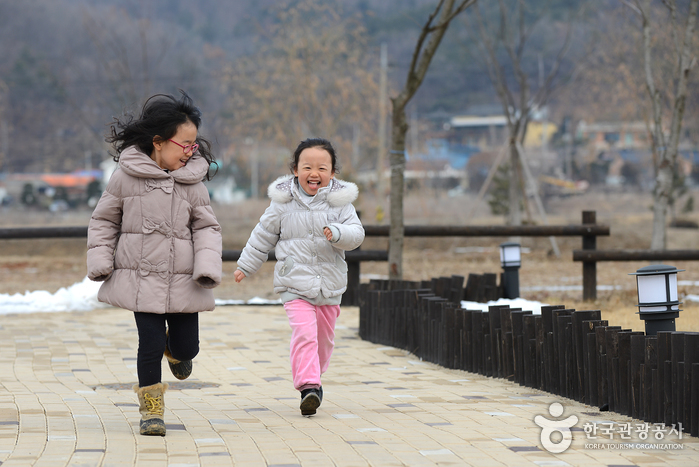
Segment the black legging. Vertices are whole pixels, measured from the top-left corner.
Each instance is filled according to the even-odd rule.
[[[162,314],[134,312],[139,338],[139,344],[137,356],[137,371],[140,388],[161,382],[162,372],[162,359],[166,346],[170,351],[173,358],[181,361],[193,359],[199,353],[198,322],[198,313],[178,313]],[[166,339],[166,322],[169,330]]]

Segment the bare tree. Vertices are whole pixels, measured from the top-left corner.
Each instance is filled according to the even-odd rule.
[[[524,62],[535,63],[536,54],[543,54],[543,50],[529,51],[537,46],[530,45],[536,26],[547,12],[544,4],[535,9],[520,1],[499,0],[496,18],[498,26],[493,27],[477,4],[475,9],[480,39],[481,58],[497,95],[501,102],[506,119],[508,136],[507,151],[497,162],[509,156],[508,225],[522,225],[521,204],[523,204],[531,217],[526,196],[521,196],[527,187],[523,177],[527,170],[521,149],[533,111],[544,108],[555,87],[557,76],[564,58],[570,47],[573,28],[571,20],[568,25],[565,35],[546,75],[537,77],[540,71]],[[496,162],[491,170],[497,170]]]
[[[432,59],[447,29],[454,18],[476,2],[476,0],[440,0],[423,26],[414,49],[405,84],[403,88],[396,97],[391,98],[393,108],[390,153],[391,174],[390,207],[389,270],[389,278],[397,280],[402,279],[402,264],[404,237],[404,219],[403,208],[405,157],[406,136],[409,128],[406,115],[406,107],[421,85],[428,70]]]
[[[667,9],[665,23],[655,27],[652,22],[660,16],[657,9],[652,8],[650,0],[622,0],[641,18],[641,23],[645,78],[648,95],[651,101],[652,123],[650,128],[652,136],[651,147],[656,163],[656,176],[653,194],[654,199],[653,210],[653,232],[651,242],[651,250],[661,250],[667,247],[666,215],[673,198],[674,185],[673,181],[676,175],[678,150],[680,135],[687,97],[687,86],[690,73],[697,61],[692,45],[696,23],[699,0],[690,0],[687,11],[679,11],[675,0],[662,1]],[[672,32],[674,46],[673,57],[676,65],[674,78],[669,86],[674,86],[671,102],[667,102],[662,98],[664,91],[656,83],[654,72],[654,49],[653,45],[654,27],[668,29]],[[662,121],[668,109],[671,114],[668,135]],[[680,17],[687,18],[683,26],[680,21]]]
[[[316,0],[304,0],[291,6],[280,4],[276,12],[278,22],[260,27],[259,41],[248,56],[238,59],[227,74],[225,80],[230,96],[229,107],[233,116],[230,129],[233,139],[263,141],[276,148],[293,149],[301,139],[311,136],[321,136],[332,140],[350,173],[353,169],[351,163],[368,164],[370,155],[375,148],[376,116],[377,66],[367,51],[366,32],[356,17],[344,16],[334,5]],[[360,160],[350,161],[353,145],[362,147],[354,152]]]

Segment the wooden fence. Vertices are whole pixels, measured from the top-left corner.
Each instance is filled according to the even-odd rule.
[[[587,252],[596,248],[596,236],[610,236],[609,226],[596,223],[596,211],[582,211],[582,225],[519,226],[405,226],[403,234],[407,237],[523,237],[577,236],[582,238],[582,251]],[[345,252],[348,265],[348,288],[343,297],[342,305],[358,305],[355,294],[360,285],[360,262],[371,261],[388,261],[388,252],[384,250],[357,250]],[[87,236],[87,227],[59,226],[49,227],[0,228],[0,239],[74,238]],[[583,260],[583,300],[596,300],[596,262]],[[364,225],[366,237],[389,237],[390,226]],[[240,250],[223,250],[223,261],[235,261],[239,258]],[[274,253],[270,252],[269,258],[274,259]]]
[[[652,423],[681,426],[684,432],[699,436],[699,332],[660,332],[654,337],[612,325],[602,319],[600,310],[578,311],[561,306],[542,306],[540,316],[530,311],[502,306],[490,306],[488,311],[462,309],[460,303],[467,294],[463,276],[450,276],[418,282],[372,280],[367,284],[361,284],[358,293],[360,313],[359,334],[361,338],[376,343],[404,349],[427,361],[446,367],[509,380],[521,385],[560,395],[605,410],[610,410]]]

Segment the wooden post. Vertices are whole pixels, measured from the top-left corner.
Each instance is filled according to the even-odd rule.
[[[699,363],[692,363],[692,374],[691,397],[691,436],[695,437],[699,437]]]
[[[341,300],[341,306],[357,306],[357,293],[360,283],[360,261],[347,260],[347,289],[343,294]]]
[[[472,361],[471,368],[474,373],[485,374],[483,356],[484,342],[488,342],[484,337],[484,328],[483,324],[486,319],[482,316],[487,314],[480,310],[475,310],[471,312],[472,326]]]
[[[607,365],[609,404],[609,411],[619,411],[619,404],[620,394],[619,389],[620,385],[619,368],[619,333],[623,330],[618,326],[611,326],[606,328],[605,338],[606,338]]]
[[[582,267],[583,283],[583,301],[592,301],[596,300],[596,262],[592,261],[583,261]],[[582,240],[582,250],[596,250],[596,236],[592,235],[583,235]],[[596,224],[596,211],[582,211],[582,224]]]
[[[692,380],[693,364],[699,363],[699,333],[695,332],[689,332],[685,334],[684,361],[684,367],[685,371],[683,383],[684,392],[683,403],[684,420],[683,425],[686,431],[692,431],[692,412],[691,408],[692,402],[691,398],[692,388]]]
[[[682,389],[682,382],[684,378],[684,370],[683,366],[684,356],[684,338],[685,336],[683,332],[672,332],[671,339],[672,351],[672,386],[673,390],[672,407],[673,414],[671,423],[683,422],[683,404],[684,392]]]
[[[597,328],[603,327],[608,325],[607,320],[591,320],[582,322],[582,328],[584,332],[585,339],[583,342],[583,354],[585,361],[584,365],[585,371],[584,381],[586,382],[584,390],[584,400],[588,405],[598,406],[598,363],[597,338]]]
[[[370,290],[369,293],[369,312],[368,335],[368,340],[374,342],[375,342],[376,338],[377,320],[378,320],[380,304],[381,294],[381,290]]]
[[[576,382],[573,386],[574,390],[570,397],[578,401],[585,403],[589,403],[586,397],[587,380],[585,351],[587,344],[587,339],[585,335],[593,330],[593,325],[586,329],[583,326],[584,321],[601,320],[601,313],[598,309],[591,311],[574,311],[572,315],[573,335],[572,347],[574,360],[574,365],[573,372]]]
[[[566,369],[567,367],[565,358],[566,352],[570,350],[571,341],[566,339],[564,333],[566,322],[572,322],[572,317],[570,316],[574,310],[568,310],[561,308],[553,309],[553,348],[551,348],[552,363],[553,372],[556,376],[555,386],[551,392],[557,393],[566,397],[570,397],[566,391]]]
[[[628,409],[628,414],[634,418],[639,419],[643,419],[642,410],[641,384],[642,378],[642,371],[641,367],[644,363],[645,353],[645,342],[646,336],[642,334],[630,335],[630,363],[627,368],[630,376],[629,380],[631,384],[629,389],[630,399],[630,403]]]
[[[665,379],[664,383],[665,403],[665,411],[664,418],[660,420],[668,426],[675,422],[674,413],[673,381],[672,377],[673,373],[673,361],[665,361],[664,364]]]
[[[656,396],[658,409],[657,418],[651,421],[654,423],[662,423],[669,419],[669,412],[671,409],[671,395],[665,392],[666,383],[666,379],[671,379],[671,373],[665,373],[666,363],[671,360],[671,331],[660,331],[657,333],[658,343],[658,389]]]
[[[387,289],[381,290],[381,296],[379,313],[380,317],[380,324],[377,338],[377,342],[386,345],[391,345],[390,341],[393,309],[392,298],[392,292]]]
[[[620,389],[619,393],[620,399],[620,406],[617,411],[622,414],[632,416],[632,386],[631,384],[633,375],[632,356],[631,337],[634,335],[644,335],[644,333],[639,331],[621,331],[619,334],[619,365]],[[643,359],[643,345],[641,344],[641,351],[640,358]]]
[[[452,275],[450,283],[450,296],[446,298],[448,298],[459,306],[462,299],[464,284],[465,276],[457,275]]]
[[[597,368],[597,377],[592,382],[597,384],[597,396],[596,405],[601,409],[609,410],[609,381],[607,357],[607,344],[606,333],[609,326],[601,325],[595,329],[596,339]]]
[[[406,290],[402,288],[392,292],[394,305],[393,321],[392,326],[392,343],[391,345],[397,348],[405,349],[406,326],[407,316],[405,305],[406,295]]]
[[[524,327],[523,317],[532,313],[531,311],[517,310],[513,310],[511,315],[513,342],[513,361],[514,365],[513,372],[515,377],[514,381],[521,385],[524,385],[524,373],[523,369],[524,363],[525,348],[527,344],[525,344]]]
[[[512,310],[508,307],[500,307],[501,339],[500,343],[501,355],[502,377],[510,381],[514,381],[514,354],[513,350],[514,344],[514,339],[512,325]]]
[[[535,361],[534,363],[536,367],[536,384],[534,387],[543,391],[547,384],[545,377],[547,371],[545,367],[546,363],[545,346],[546,339],[544,331],[543,315],[535,315],[534,318],[535,331],[536,335],[535,348]]]
[[[477,274],[471,273],[468,276],[466,285],[464,290],[464,294],[463,298],[467,301],[477,302],[479,297],[479,292],[481,280],[481,276]]]
[[[566,397],[570,397],[570,391],[572,391],[572,380],[570,386],[567,381],[572,379],[572,373],[573,359],[571,346],[572,332],[572,316],[568,313],[562,313],[569,310],[555,310],[554,315],[556,318],[555,335],[554,333],[555,340],[559,379],[558,386],[558,394]]]
[[[541,325],[537,332],[541,335],[541,339],[537,341],[541,347],[541,364],[540,368],[542,376],[542,385],[541,389],[553,393],[557,393],[558,381],[557,360],[555,360],[555,351],[553,331],[554,329],[554,310],[564,309],[564,305],[541,306]]]
[[[473,368],[473,325],[472,310],[465,310],[461,309],[461,318],[463,322],[461,334],[461,369],[470,372],[476,372]]]
[[[367,333],[368,329],[367,325],[369,316],[369,311],[367,297],[369,284],[361,284],[358,297],[359,303],[359,337],[365,341],[368,337]]]
[[[488,313],[490,324],[489,334],[490,336],[490,346],[491,368],[491,372],[486,376],[503,377],[502,373],[500,357],[500,353],[499,332],[501,328],[500,318],[501,320],[500,307],[498,306],[489,306]]]
[[[530,313],[523,315],[522,325],[523,327],[523,363],[522,367],[523,377],[523,384],[528,387],[539,388],[536,360],[537,362],[536,317],[540,319],[540,315],[534,315]]]
[[[641,400],[643,401],[643,407],[642,418],[647,421],[652,423],[657,417],[657,381],[654,383],[654,374],[657,380],[658,354],[657,355],[658,345],[658,340],[657,336],[646,336],[645,343],[645,347],[644,366],[645,372],[643,376]]]

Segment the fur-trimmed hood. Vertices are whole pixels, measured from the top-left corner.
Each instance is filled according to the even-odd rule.
[[[332,178],[328,186],[321,188],[316,196],[327,196],[327,201],[331,206],[338,207],[344,206],[351,203],[357,199],[358,195],[358,188],[355,183]],[[271,200],[280,203],[287,203],[291,201],[294,196],[300,197],[298,185],[293,175],[285,175],[272,182],[268,188],[268,195]]]

